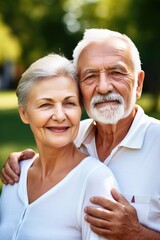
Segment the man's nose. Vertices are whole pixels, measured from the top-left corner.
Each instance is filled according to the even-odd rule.
[[[104,71],[100,73],[99,78],[99,79],[96,90],[97,90],[97,92],[101,94],[105,94],[114,90],[113,89],[112,81],[109,77],[105,71]]]
[[[63,110],[63,106],[59,105],[55,107],[54,106],[53,115],[52,113],[52,118],[54,121],[63,122],[66,118],[66,114],[64,108]]]

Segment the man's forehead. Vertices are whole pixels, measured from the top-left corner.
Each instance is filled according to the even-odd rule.
[[[120,39],[119,41],[115,41],[114,43],[107,43],[103,41],[104,42],[93,43],[85,47],[81,53],[79,57],[78,64],[78,70],[81,71],[90,71],[90,69],[94,69],[101,68],[103,64],[105,68],[108,64],[111,66],[116,66],[114,65],[120,66],[128,63],[130,56],[129,52],[128,47],[125,42]]]
[[[122,49],[126,50],[128,48],[127,44],[124,40],[117,38],[108,38],[107,40],[103,40],[95,42],[93,42],[89,44],[85,47],[84,48],[81,53],[79,57],[80,59],[80,56],[84,54],[86,55],[90,53],[94,53],[95,51],[99,51],[101,54],[101,52],[104,53],[104,51],[107,52],[111,52],[113,50],[122,50]]]

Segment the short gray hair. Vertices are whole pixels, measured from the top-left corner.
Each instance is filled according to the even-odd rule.
[[[39,59],[32,64],[30,66],[22,75],[17,87],[16,94],[18,98],[18,105],[21,106],[26,106],[30,90],[32,87],[34,83],[41,79],[48,78],[55,76],[63,75],[64,76],[68,76],[72,78],[77,82],[77,75],[76,68],[74,67],[73,63],[63,56],[61,56],[57,54],[50,54],[46,56]]]
[[[132,60],[135,72],[139,72],[141,69],[141,62],[138,49],[137,48],[131,39],[127,36],[118,32],[106,29],[98,29],[92,28],[94,29],[86,29],[84,33],[83,39],[78,43],[73,52],[73,62],[76,67],[77,67],[78,59],[80,55],[84,48],[88,46],[89,44],[104,41],[110,40],[110,38],[118,38],[126,42],[128,45],[130,49]]]

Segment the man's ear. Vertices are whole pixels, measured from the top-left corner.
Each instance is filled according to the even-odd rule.
[[[23,108],[25,107],[19,106],[19,109],[18,107],[20,117],[23,123],[28,124],[29,124],[28,118],[27,114],[26,109]]]
[[[138,75],[137,85],[136,94],[136,98],[139,99],[140,98],[142,93],[143,85],[145,74],[143,70],[141,70]]]

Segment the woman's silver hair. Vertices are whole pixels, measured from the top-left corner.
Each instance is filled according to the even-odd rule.
[[[26,106],[27,104],[29,94],[33,84],[37,83],[38,80],[48,78],[55,76],[68,76],[73,79],[77,82],[77,74],[76,69],[73,64],[73,63],[63,56],[61,56],[57,54],[50,54],[44,57],[43,57],[36,61],[32,64],[30,66],[22,75],[17,87],[16,94],[18,98],[18,105],[21,106]]]
[[[73,62],[76,67],[77,67],[78,60],[80,55],[84,48],[93,43],[108,41],[112,41],[112,38],[118,38],[122,40],[127,43],[129,47],[133,64],[135,72],[136,73],[138,73],[141,69],[141,62],[138,49],[137,48],[130,38],[127,36],[118,32],[106,29],[98,29],[92,28],[94,29],[86,29],[84,33],[83,39],[78,43],[73,52]]]

